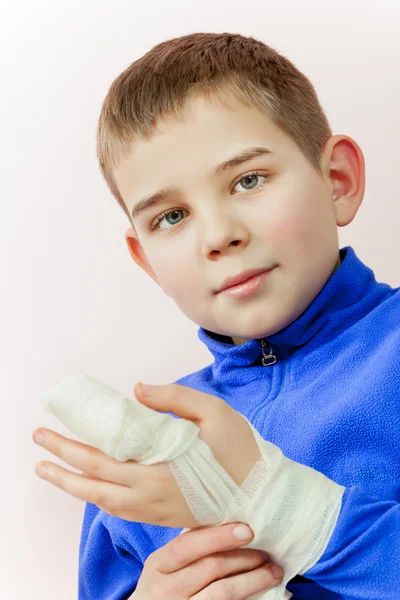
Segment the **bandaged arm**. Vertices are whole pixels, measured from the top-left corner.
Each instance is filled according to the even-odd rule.
[[[141,464],[168,463],[192,513],[200,525],[218,525],[234,521],[247,522],[252,528],[255,537],[246,547],[262,549],[269,553],[272,561],[281,564],[284,570],[284,578],[281,584],[271,590],[254,595],[252,599],[273,600],[292,597],[285,584],[297,574],[304,574],[318,582],[318,577],[312,577],[312,566],[324,579],[324,570],[320,571],[318,561],[331,552],[330,540],[343,510],[343,494],[356,489],[363,494],[359,488],[344,488],[317,471],[285,457],[278,447],[263,439],[246,418],[260,449],[261,457],[240,487],[232,479],[216,460],[207,444],[199,438],[199,429],[194,423],[154,411],[134,400],[129,400],[101,383],[82,374],[68,378],[44,394],[46,405],[65,425],[84,440],[117,460],[135,460]],[[338,590],[333,586],[329,585],[329,576],[326,588]],[[392,598],[392,596],[376,596],[376,598]]]

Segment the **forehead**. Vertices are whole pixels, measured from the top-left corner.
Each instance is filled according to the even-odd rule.
[[[136,138],[132,143],[130,150],[120,161],[114,175],[121,194],[129,207],[139,197],[153,193],[155,189],[161,186],[174,186],[180,179],[194,177],[198,180],[204,177],[209,181],[217,166],[245,148],[260,146],[268,148],[272,153],[272,160],[283,160],[288,153],[299,152],[296,144],[273,120],[269,115],[254,107],[249,107],[234,99],[224,102],[197,97],[188,101],[182,114],[157,121],[157,131],[148,140]]]
[[[247,138],[249,143],[257,140],[260,145],[269,141],[277,145],[281,145],[286,141],[290,142],[291,139],[266,112],[254,106],[247,106],[235,99],[227,99],[223,103],[216,99],[206,99],[200,96],[187,101],[182,113],[157,120],[156,131],[147,139],[136,137],[126,158],[146,159],[158,151],[162,152],[169,148],[178,152],[180,148],[185,153],[185,148],[213,150],[225,153],[230,150],[232,142],[242,145],[243,138]]]

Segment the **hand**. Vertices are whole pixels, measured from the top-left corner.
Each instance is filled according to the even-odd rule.
[[[240,549],[240,546],[249,542],[253,536],[249,528],[249,538],[240,541],[234,537],[233,531],[237,524],[228,524],[218,527],[211,527],[184,533],[150,555],[146,561],[135,591],[131,597],[132,600],[206,600],[213,598],[228,598],[232,600],[244,600],[261,591],[273,588],[282,581],[283,571],[280,567],[281,575],[278,579],[271,572],[268,554],[260,550]]]
[[[44,432],[43,447],[83,473],[71,472],[53,463],[48,463],[48,474],[44,478],[54,485],[77,498],[96,505],[109,514],[131,521],[171,527],[195,528],[200,526],[193,516],[167,463],[141,465],[135,461],[119,462],[95,448],[60,435],[53,431],[41,429],[34,432],[34,440],[36,433]],[[149,407],[162,412],[171,412],[196,423],[200,430],[199,437],[208,444],[216,458],[238,485],[242,483],[260,457],[259,449],[251,430],[243,417],[220,398],[177,384],[152,386],[152,396],[144,396],[141,386],[137,384],[134,391],[138,400]],[[37,475],[41,465],[36,466]]]

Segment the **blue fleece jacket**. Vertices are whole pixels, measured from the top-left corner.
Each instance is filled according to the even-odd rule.
[[[214,356],[212,364],[175,382],[222,398],[248,419],[264,438],[277,445],[288,458],[318,470],[346,488],[337,524],[321,559],[302,576],[297,576],[288,583],[287,589],[293,593],[293,600],[400,600],[400,289],[376,281],[373,271],[361,262],[352,247],[340,249],[342,263],[303,314],[287,327],[263,340],[252,340],[236,347],[230,338],[199,328],[198,336]],[[131,522],[108,515],[92,504],[86,504],[79,555],[79,600],[126,600],[135,588],[148,555],[177,536],[181,529]],[[263,361],[263,356],[270,353],[277,358]]]

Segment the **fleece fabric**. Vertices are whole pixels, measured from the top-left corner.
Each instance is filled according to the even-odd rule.
[[[373,271],[360,260],[351,246],[340,249],[341,264],[309,306],[293,323],[271,336],[235,346],[230,338],[199,328],[198,336],[214,357],[211,364],[174,382],[220,397],[247,418],[264,439],[278,446],[288,458],[317,470],[346,488],[337,524],[322,557],[306,572],[293,578],[286,586],[296,600],[396,600],[400,597],[400,419],[400,289],[376,281]],[[88,502],[85,508],[79,552],[79,600],[127,600],[134,590],[148,556],[178,535],[182,529],[131,522],[109,515]]]

